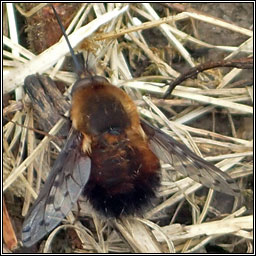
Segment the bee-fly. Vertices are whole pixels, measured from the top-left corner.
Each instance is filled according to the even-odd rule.
[[[170,163],[177,171],[210,188],[235,196],[239,195],[240,190],[231,178],[216,167],[195,154],[182,144],[140,118],[134,103],[124,91],[111,84],[102,76],[88,76],[83,79],[81,73],[82,69],[75,60],[80,78],[75,83],[72,90],[72,101],[71,112],[72,128],[64,147],[56,160],[41,192],[31,208],[24,221],[22,233],[22,241],[25,246],[31,246],[59,224],[64,217],[68,214],[81,195],[85,196],[94,208],[107,216],[117,217],[124,215],[134,214],[143,208],[155,196],[155,192],[160,183],[161,170],[160,165],[160,160]],[[70,45],[70,51],[74,57],[73,51]],[[63,33],[66,37],[64,29]]]

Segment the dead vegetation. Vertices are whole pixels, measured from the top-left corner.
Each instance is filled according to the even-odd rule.
[[[105,76],[114,84],[123,88],[137,104],[140,114],[203,157],[212,162],[235,179],[242,190],[242,201],[211,191],[204,193],[197,192],[202,186],[188,178],[183,177],[166,164],[162,164],[162,184],[158,194],[158,199],[143,217],[132,217],[119,220],[107,220],[95,214],[86,203],[76,219],[71,212],[64,224],[54,230],[48,238],[42,251],[47,252],[55,250],[87,253],[122,253],[135,252],[139,253],[182,252],[207,252],[205,245],[213,244],[229,252],[252,252],[253,227],[251,182],[253,170],[253,139],[253,89],[250,74],[243,78],[244,70],[235,68],[224,69],[220,67],[205,71],[177,86],[169,99],[162,99],[167,88],[166,83],[174,80],[184,71],[181,65],[190,68],[208,60],[204,57],[193,58],[187,48],[188,44],[195,49],[205,48],[223,54],[223,60],[237,59],[241,57],[251,57],[253,53],[253,31],[191,8],[181,10],[182,5],[154,5],[145,3],[135,4],[98,4],[84,3],[78,10],[67,30],[72,47],[84,51],[89,50],[98,74]],[[29,100],[23,91],[24,79],[29,75],[39,73],[48,74],[52,79],[62,81],[67,84],[65,95],[69,95],[70,87],[75,80],[75,73],[62,70],[63,57],[70,53],[63,39],[36,55],[15,41],[16,28],[9,9],[5,16],[9,24],[9,35],[3,35],[4,50],[3,71],[3,92],[12,96],[15,101],[11,101],[4,107],[4,115],[8,118],[3,127],[3,189],[9,201],[14,202],[13,197],[25,199],[20,215],[24,216],[27,212],[30,204],[38,194],[41,181],[47,175],[49,159],[53,159],[52,136],[38,137],[34,131],[25,127],[37,127],[33,119],[33,109],[28,105]],[[199,21],[218,29],[225,29],[246,39],[241,42],[230,45],[222,44],[215,45],[200,39],[200,31],[197,27]],[[59,243],[54,240],[57,231],[68,228],[76,231],[74,241],[78,240],[79,246],[74,246],[75,242],[68,248],[54,249],[54,244]],[[48,133],[54,136],[65,122],[62,118]],[[33,15],[33,10],[21,14],[29,16]],[[38,11],[45,6],[39,4],[34,12]],[[193,27],[191,33],[187,32],[187,27]],[[152,45],[152,41],[157,42],[158,45]],[[36,180],[33,174],[37,170]],[[17,237],[20,239],[17,225]],[[66,243],[60,242],[64,248]]]

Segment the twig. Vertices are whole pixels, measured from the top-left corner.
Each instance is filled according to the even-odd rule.
[[[247,58],[243,58],[232,60],[223,60],[215,62],[207,62],[190,69],[186,72],[181,75],[176,79],[173,82],[169,83],[169,86],[166,92],[163,97],[163,98],[167,98],[168,95],[173,91],[176,86],[185,80],[194,76],[201,72],[205,71],[206,70],[218,67],[230,67],[244,69],[252,69],[253,67],[253,57],[249,57]]]

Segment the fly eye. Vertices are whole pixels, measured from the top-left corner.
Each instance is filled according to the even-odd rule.
[[[84,88],[91,85],[93,82],[92,78],[83,78],[85,79],[80,79],[76,81],[72,88],[71,92],[71,96],[73,96],[74,92],[82,88]]]
[[[76,81],[72,88],[71,92],[71,96],[73,96],[74,92],[82,88],[86,88],[88,86],[97,85],[95,84],[109,85],[109,83],[107,79],[101,76],[92,76],[92,77],[80,79]]]
[[[108,80],[104,77],[100,76],[96,76],[92,77],[93,82],[100,84],[109,84]]]

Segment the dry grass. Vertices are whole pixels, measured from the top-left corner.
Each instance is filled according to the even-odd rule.
[[[141,31],[147,29],[158,28],[162,36],[191,68],[197,64],[183,45],[188,42],[199,48],[206,46],[224,53],[226,59],[242,53],[248,56],[252,55],[253,31],[207,15],[188,11],[170,15],[159,19],[157,12],[148,4],[93,4],[87,3],[82,6],[68,30],[74,31],[69,37],[72,47],[77,47],[84,39],[89,38],[89,42],[98,42],[94,53],[98,67],[97,72],[107,77],[115,85],[122,86],[138,105],[139,112],[176,139],[180,140],[201,156],[200,150],[204,150],[204,157],[209,161],[215,161],[216,165],[224,171],[228,171],[232,178],[236,178],[242,188],[247,177],[252,174],[253,140],[239,137],[233,119],[246,116],[252,119],[253,109],[252,105],[253,99],[252,85],[236,88],[229,87],[235,77],[238,81],[242,71],[238,69],[231,69],[223,76],[221,68],[201,75],[176,87],[172,94],[172,99],[160,100],[166,89],[165,82],[176,78],[180,74],[160,53],[160,49],[154,51]],[[212,211],[211,201],[214,195],[213,191],[209,191],[208,195],[200,198],[193,193],[202,186],[189,179],[173,173],[168,165],[163,163],[162,183],[157,204],[145,214],[145,218],[126,218],[116,221],[101,219],[85,209],[84,216],[89,217],[93,230],[87,229],[70,214],[65,225],[58,227],[54,232],[67,226],[76,229],[83,246],[74,252],[113,252],[117,253],[128,252],[195,252],[211,241],[221,237],[229,237],[229,240],[220,240],[220,246],[231,252],[236,245],[242,243],[249,253],[252,249],[252,234],[253,224],[252,215],[246,214],[246,207],[242,205],[231,214],[225,216],[220,214],[217,220],[211,219],[208,213]],[[48,148],[51,137],[45,136],[40,142],[31,131],[8,121],[3,128],[3,167],[4,179],[3,190],[25,199],[22,214],[26,214],[32,197],[36,198],[42,178],[46,173],[37,174],[38,181],[33,181],[33,167],[43,171],[43,158],[48,153]],[[48,73],[52,78],[61,80],[70,85],[75,81],[74,74],[58,70],[63,57],[69,53],[66,42],[61,40],[37,56],[17,43],[15,37],[9,38],[3,36],[3,43],[9,49],[3,51],[4,58],[3,63],[3,92],[8,93],[15,90],[15,100],[22,100],[23,83],[26,76],[37,73]],[[177,23],[181,21],[189,23],[197,20],[247,36],[247,40],[239,45],[233,46],[212,45],[198,39],[178,29]],[[16,108],[15,102],[8,112],[16,111],[11,120],[33,128],[33,113],[20,107]],[[226,125],[230,124],[232,132],[229,136],[214,131],[215,127],[223,124],[215,123],[214,113],[222,111],[227,117]],[[148,61],[152,68],[138,78],[134,78],[130,71],[132,66],[137,67],[136,59]],[[213,113],[213,130],[191,127],[190,123],[194,120],[204,120],[206,113]],[[189,211],[186,221],[178,225],[176,221],[185,201]],[[63,124],[61,119],[48,134],[55,135]],[[50,250],[53,233],[48,239],[43,252]],[[95,19],[83,26],[80,25],[89,15],[93,15]],[[7,16],[14,35],[15,27],[10,16]],[[24,152],[29,154],[23,159]],[[188,220],[192,225],[185,225]],[[209,83],[215,87],[208,88]],[[132,62],[127,62],[128,57]],[[182,109],[180,114],[177,109]],[[31,185],[37,183],[36,187]]]

